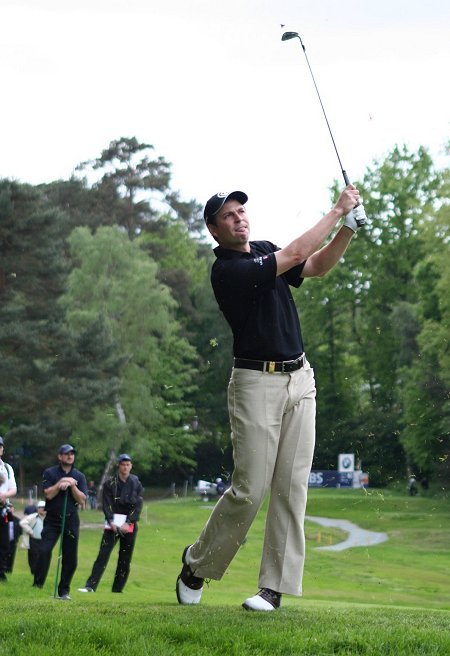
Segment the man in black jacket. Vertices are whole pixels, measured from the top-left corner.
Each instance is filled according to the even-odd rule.
[[[105,515],[105,526],[97,558],[84,588],[79,588],[78,592],[94,592],[97,587],[106,568],[112,551],[117,541],[120,541],[119,556],[112,591],[118,593],[122,592],[128,578],[132,556],[137,534],[137,525],[143,505],[143,488],[137,476],[131,474],[132,464],[132,458],[127,454],[121,454],[118,458],[118,472],[107,480],[103,489],[103,511]]]

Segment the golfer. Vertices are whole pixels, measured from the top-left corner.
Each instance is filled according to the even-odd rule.
[[[112,551],[116,543],[120,542],[118,562],[111,592],[118,593],[122,592],[128,578],[130,570],[130,565],[138,530],[137,523],[139,519],[143,503],[143,488],[137,476],[131,474],[132,460],[128,454],[122,454],[118,457],[117,466],[117,472],[105,482],[103,490],[103,509],[105,516],[105,526],[97,558],[84,588],[78,588],[79,592],[87,593],[95,591],[107,566]]]
[[[41,536],[39,552],[35,567],[33,586],[40,588],[44,585],[49,569],[53,547],[61,536],[62,543],[61,548],[62,560],[61,575],[58,587],[58,598],[62,600],[69,600],[70,584],[77,565],[77,559],[79,532],[79,523],[78,508],[85,505],[87,494],[87,483],[84,474],[74,467],[75,455],[75,448],[69,444],[63,444],[58,450],[58,464],[49,468],[44,471],[42,487],[46,500],[46,515]]]
[[[217,302],[232,330],[234,341],[234,362],[228,389],[228,402],[234,463],[231,485],[218,502],[198,539],[184,550],[182,557],[183,566],[176,585],[177,598],[180,604],[199,604],[202,595],[204,579],[221,579],[243,541],[268,491],[270,496],[259,576],[259,592],[244,601],[244,609],[256,611],[272,611],[280,607],[282,594],[301,595],[305,551],[304,520],[308,482],[315,442],[315,383],[313,370],[306,358],[298,315],[289,287],[299,287],[305,278],[324,275],[340,261],[358,227],[357,220],[364,223],[365,217],[363,206],[355,207],[360,199],[358,189],[348,184],[332,209],[310,229],[281,250],[268,241],[249,241],[249,219],[245,207],[248,197],[243,191],[217,193],[208,200],[203,213],[207,228],[219,245],[215,249],[216,260],[212,268],[211,281]],[[343,224],[328,244],[321,246],[344,216]]]

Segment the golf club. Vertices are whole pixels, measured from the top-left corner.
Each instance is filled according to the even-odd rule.
[[[281,40],[285,41],[298,38],[305,56],[308,66],[319,100],[327,126],[329,131],[339,164],[346,186],[350,184],[350,181],[346,172],[343,167],[337,148],[331,129],[321,98],[308,58],[305,47],[300,36],[297,32],[289,31],[283,33]],[[356,218],[357,225],[362,225],[364,221],[361,222]]]

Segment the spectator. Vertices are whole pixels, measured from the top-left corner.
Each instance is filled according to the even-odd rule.
[[[24,516],[20,523],[23,534],[23,545],[28,551],[28,563],[32,574],[35,575],[36,563],[38,558],[42,532],[45,518],[46,516],[46,505],[45,501],[39,501],[37,505],[37,512]]]
[[[131,474],[132,464],[132,458],[127,454],[122,454],[118,457],[117,472],[107,480],[103,488],[103,509],[105,516],[105,525],[98,555],[84,589],[79,587],[78,592],[95,592],[108,563],[112,551],[116,543],[120,542],[118,562],[111,592],[118,593],[122,592],[129,575],[130,565],[138,530],[137,523],[139,519],[143,503],[143,488],[137,476]]]
[[[53,547],[61,536],[62,543],[62,562],[61,575],[58,587],[58,598],[62,600],[69,600],[70,584],[77,565],[77,557],[79,533],[79,522],[78,508],[84,505],[87,495],[87,485],[85,475],[74,467],[75,455],[75,450],[70,444],[63,444],[58,450],[58,464],[49,468],[44,471],[42,487],[46,498],[46,508],[47,512],[41,536],[41,542],[34,575],[34,586],[40,588],[44,585],[49,569]],[[63,509],[67,509],[63,523]]]
[[[416,476],[411,475],[408,482],[408,487],[409,495],[411,496],[415,496],[418,492],[417,481],[415,477]]]
[[[225,491],[227,486],[226,485],[223,481],[222,478],[217,478],[216,481],[216,488],[218,496],[222,496],[223,495]]]
[[[13,497],[17,492],[17,490],[13,468],[8,464],[3,461],[4,451],[4,439],[0,435],[0,582],[7,582],[6,573],[8,569],[10,549],[10,522],[14,522],[13,515],[11,511],[10,497]]]
[[[37,512],[37,506],[32,502],[30,502],[24,509],[24,515],[29,515]]]
[[[14,508],[11,504],[10,508],[10,512],[12,517],[12,521],[9,521],[8,525],[9,529],[9,548],[7,557],[6,572],[8,573],[12,573],[16,554],[17,546],[18,541],[21,534],[20,521],[18,517],[14,513]]]
[[[88,487],[88,500],[89,506],[91,510],[97,509],[97,489],[94,481],[90,480]]]

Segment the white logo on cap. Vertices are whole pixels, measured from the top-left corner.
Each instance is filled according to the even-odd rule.
[[[218,198],[224,198],[228,196],[229,194],[229,192],[218,192],[217,195]]]

